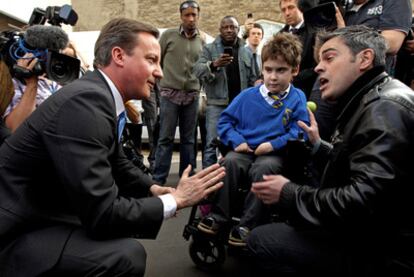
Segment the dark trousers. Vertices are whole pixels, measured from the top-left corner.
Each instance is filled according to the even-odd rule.
[[[86,236],[85,231],[81,229],[75,229],[66,243],[64,250],[57,264],[48,272],[44,276],[95,276],[144,276],[146,261],[146,252],[142,245],[135,239],[129,238],[125,238],[106,240],[94,240]]]
[[[249,228],[253,228],[260,219],[264,204],[252,193],[247,196],[242,209],[239,204],[241,195],[240,188],[249,191],[252,182],[263,181],[263,175],[276,174],[281,172],[282,168],[282,159],[280,156],[271,154],[269,155],[256,156],[252,154],[230,151],[226,155],[222,162],[223,165],[226,169],[226,175],[223,180],[224,185],[221,189],[217,191],[211,214],[218,222],[228,222],[232,216],[241,216],[240,224]]]
[[[247,246],[255,263],[255,268],[256,276],[308,276],[312,273],[318,276],[379,276],[384,273],[386,262],[384,252],[383,237],[372,238],[372,235],[364,236],[360,234],[351,235],[346,232],[331,232],[314,226],[307,228],[295,228],[285,223],[271,223],[256,227],[249,235]]]

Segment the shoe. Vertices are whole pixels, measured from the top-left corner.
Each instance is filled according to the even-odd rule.
[[[220,227],[220,226],[214,218],[210,216],[207,216],[202,219],[197,226],[198,229],[203,232],[208,234],[215,235],[217,234]]]
[[[235,226],[230,233],[228,243],[233,246],[240,247],[245,247],[247,244],[247,239],[249,235],[250,231],[249,228],[245,227]]]

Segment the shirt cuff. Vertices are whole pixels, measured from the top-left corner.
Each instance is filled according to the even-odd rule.
[[[163,204],[164,213],[164,219],[166,219],[170,218],[175,215],[175,213],[177,208],[177,204],[174,198],[171,194],[166,194],[158,196],[161,200]]]

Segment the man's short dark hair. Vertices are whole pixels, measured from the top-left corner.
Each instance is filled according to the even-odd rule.
[[[353,25],[342,28],[340,28],[330,32],[320,32],[317,34],[315,46],[315,57],[318,61],[318,53],[323,44],[329,40],[337,37],[343,40],[344,44],[350,49],[354,56],[364,49],[371,49],[375,52],[375,57],[373,62],[373,66],[385,66],[386,62],[385,57],[386,57],[387,43],[384,37],[376,30],[370,27],[363,25]]]
[[[200,11],[200,7],[198,3],[196,1],[190,0],[189,1],[185,1],[181,3],[179,8],[180,14],[184,9],[191,8],[195,8],[199,11]]]
[[[252,28],[249,29],[248,36],[250,35],[250,31],[254,28],[256,28],[261,29],[263,37],[264,35],[264,30],[261,24],[257,23],[254,23],[252,27]]]
[[[158,29],[148,24],[131,19],[123,18],[116,18],[111,20],[106,24],[102,28],[99,36],[95,44],[94,53],[95,57],[94,62],[94,68],[96,68],[109,65],[111,61],[111,52],[112,48],[117,46],[121,48],[129,55],[131,55],[133,50],[138,43],[138,33],[147,33],[152,34],[156,38],[160,37]]]

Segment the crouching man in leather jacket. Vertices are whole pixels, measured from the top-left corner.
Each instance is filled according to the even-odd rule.
[[[329,101],[336,101],[342,108],[337,120],[335,132],[330,143],[321,141],[314,115],[310,112],[311,125],[299,124],[306,131],[313,146],[314,160],[325,161],[324,173],[320,181],[320,187],[300,186],[280,175],[265,176],[263,181],[252,184],[252,190],[264,203],[277,205],[285,221],[261,226],[253,230],[248,241],[249,250],[255,258],[263,275],[273,275],[277,273],[288,273],[296,277],[312,272],[327,276],[359,276],[387,271],[394,276],[405,276],[413,273],[413,267],[394,267],[395,264],[403,264],[407,254],[413,252],[407,247],[406,239],[413,236],[414,188],[412,159],[414,152],[414,94],[412,90],[397,80],[390,77],[384,72],[386,44],[383,38],[376,31],[363,26],[349,26],[330,33],[321,33],[318,37],[317,50],[319,62],[315,70],[319,75],[322,98]]]

